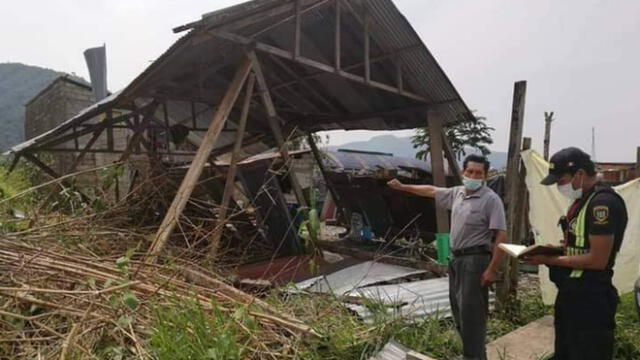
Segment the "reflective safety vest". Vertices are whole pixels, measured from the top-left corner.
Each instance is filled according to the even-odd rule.
[[[574,231],[575,237],[575,242],[572,244],[567,244],[566,251],[567,256],[583,255],[590,251],[590,244],[587,244],[586,238],[588,237],[586,228],[587,222],[587,210],[591,201],[599,191],[593,191],[587,200],[583,205],[575,221],[576,226]],[[574,269],[569,276],[572,278],[581,278],[584,273],[584,269]]]

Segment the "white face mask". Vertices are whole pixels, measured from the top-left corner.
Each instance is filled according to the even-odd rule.
[[[557,185],[557,188],[560,193],[569,198],[573,200],[577,200],[581,198],[583,194],[582,187],[575,189],[572,187],[573,177],[572,180],[566,184],[562,185]]]
[[[484,180],[480,179],[474,179],[463,176],[462,180],[464,185],[467,189],[471,191],[475,191],[481,188],[484,184]]]

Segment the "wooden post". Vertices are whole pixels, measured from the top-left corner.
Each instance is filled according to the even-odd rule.
[[[334,43],[335,41],[335,51],[334,49],[335,61],[334,65],[337,72],[341,72],[341,13],[340,0],[334,0],[335,8],[335,29],[334,34],[335,38]]]
[[[295,0],[294,10],[295,16],[294,44],[293,60],[299,59],[301,52],[300,53],[301,34],[301,0]]]
[[[440,187],[446,187],[446,180],[444,164],[443,149],[443,136],[441,136],[442,132],[443,120],[440,113],[433,111],[427,111],[427,118],[430,136],[430,147],[431,169],[433,181],[433,185]],[[440,207],[436,207],[436,211],[437,229],[438,233],[445,233],[449,232],[449,222],[448,211],[445,209]]]
[[[544,113],[545,117],[545,125],[544,146],[544,156],[545,160],[549,160],[550,143],[551,125],[552,121],[554,120],[553,118],[554,112],[546,112]]]
[[[636,178],[640,178],[640,146],[637,147],[637,152],[636,157],[637,155],[635,171],[635,176]]]
[[[20,153],[16,153],[15,155],[14,153],[14,157],[10,166],[8,170],[8,174],[12,173],[19,162],[19,161],[21,157]]]
[[[258,87],[262,100],[264,106],[267,112],[267,118],[274,137],[279,148],[282,160],[286,164],[291,164],[288,152],[288,146],[283,136],[275,108],[269,90],[261,65],[255,53],[252,52],[248,54],[253,61]],[[287,173],[296,198],[301,208],[306,209],[309,207],[295,173],[291,170]],[[312,228],[311,224],[307,222],[307,229],[312,243],[316,244],[318,240],[315,233]],[[314,247],[315,255],[319,257],[323,257],[323,253],[318,249]]]
[[[521,149],[524,120],[525,101],[526,93],[526,81],[515,82],[511,122],[507,169],[506,177],[507,233],[507,238],[509,242],[518,243],[521,235],[523,234],[519,233],[520,223],[518,218],[520,209],[524,206],[523,203],[520,176],[521,159],[520,155]],[[515,298],[517,287],[517,279],[518,263],[516,259],[511,258],[507,261],[505,270],[503,274],[502,279],[497,288],[497,305],[498,309],[508,309]],[[514,272],[516,280],[514,284]]]
[[[109,127],[107,127],[107,148],[111,151],[115,150],[114,149],[114,139],[113,128]],[[107,118],[107,121],[106,119],[107,124],[111,125],[113,121],[113,114],[111,110],[108,110],[106,114]]]
[[[455,180],[457,185],[462,185],[462,179],[461,170],[455,155],[452,149],[452,147],[444,129],[442,131],[442,139],[445,156],[448,162],[449,168]]]
[[[371,20],[369,12],[365,1],[364,31],[364,73],[365,83],[370,83],[371,79],[371,73],[370,50],[370,40]]]
[[[169,238],[173,230],[193,191],[206,163],[224,124],[229,115],[250,72],[253,65],[253,59],[246,58],[239,67],[210,124],[208,130],[203,137],[201,145],[193,159],[191,164],[162,223],[148,252],[146,262],[152,262],[157,254],[161,251]]]
[[[221,236],[227,219],[228,208],[230,199],[235,188],[235,181],[237,169],[237,163],[240,157],[240,152],[242,145],[248,117],[255,84],[255,75],[252,74],[247,81],[246,90],[242,111],[236,134],[236,139],[233,150],[229,167],[227,171],[224,189],[217,221],[212,235],[210,253],[212,260],[215,260],[219,249]]]
[[[308,134],[307,139],[313,155],[319,168],[325,182],[326,186],[329,191],[338,210],[339,216],[342,216],[345,221],[348,221],[348,216],[344,211],[348,211],[344,204],[337,193],[334,186],[329,177],[325,166],[323,160],[322,155],[315,142],[313,138],[312,134]]]

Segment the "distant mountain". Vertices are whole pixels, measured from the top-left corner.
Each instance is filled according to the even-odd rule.
[[[413,147],[411,140],[411,137],[397,137],[393,135],[379,135],[381,136],[376,136],[367,141],[352,142],[336,146],[328,146],[330,150],[346,149],[366,151],[372,151],[386,153],[390,153],[395,156],[402,157],[414,158],[417,151]],[[493,151],[488,157],[492,167],[496,169],[501,169],[506,167],[507,159],[507,153],[503,152]],[[474,152],[470,149],[469,153]]]
[[[0,150],[3,151],[10,147],[24,141],[24,105],[62,73],[49,69],[17,63],[0,63]]]

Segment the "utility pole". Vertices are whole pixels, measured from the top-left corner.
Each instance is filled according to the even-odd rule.
[[[591,155],[592,161],[596,162],[596,148],[595,131],[595,127],[592,127],[592,138]]]
[[[544,113],[545,119],[545,126],[544,147],[544,156],[545,160],[549,161],[550,142],[551,128],[551,124],[554,120],[553,118],[554,114],[553,110],[552,112],[546,112]]]

